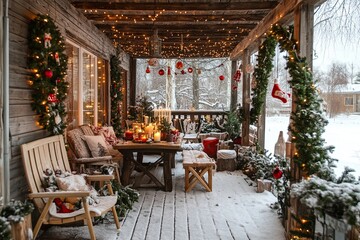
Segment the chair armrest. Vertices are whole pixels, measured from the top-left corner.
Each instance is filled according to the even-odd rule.
[[[96,162],[105,161],[110,161],[112,160],[112,156],[105,156],[101,157],[85,158],[78,158],[71,160],[73,162],[79,164],[83,164]]]
[[[109,181],[114,179],[114,176],[112,175],[87,175],[86,178],[88,181]]]
[[[47,192],[31,193],[27,196],[31,199],[36,198],[51,198],[70,197],[85,197],[90,196],[90,192],[88,191],[61,191],[57,192]]]

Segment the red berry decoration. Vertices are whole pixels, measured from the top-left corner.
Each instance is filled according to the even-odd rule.
[[[189,73],[192,73],[193,72],[193,68],[189,67],[188,70]]]
[[[273,172],[273,175],[274,179],[280,179],[282,177],[283,173],[279,168],[280,167],[276,167]]]
[[[165,74],[163,73],[165,73],[163,69],[160,69],[158,72],[160,76],[161,74],[161,76]]]
[[[183,67],[183,63],[181,61],[177,61],[179,62],[176,62],[176,68],[178,69],[182,69]]]
[[[45,70],[44,74],[46,78],[52,78],[53,74],[52,70],[50,69],[46,69],[48,70]]]
[[[185,74],[185,71],[183,70],[181,70],[181,74]]]
[[[146,69],[146,73],[150,73],[150,68],[148,66]]]
[[[59,79],[58,77],[56,80],[56,83],[60,83],[61,81],[60,77]]]
[[[225,78],[223,75],[220,75],[219,78],[222,82]]]

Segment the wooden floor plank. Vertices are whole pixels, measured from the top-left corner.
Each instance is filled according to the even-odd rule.
[[[146,235],[146,239],[160,239],[160,234],[162,225],[163,215],[163,210],[164,206],[165,196],[164,192],[160,191],[157,191],[155,196],[154,199],[154,203],[152,209],[148,231]]]
[[[165,199],[162,225],[161,234],[161,239],[166,240],[170,240],[174,239],[174,232],[175,210],[174,208],[175,204],[174,200],[175,200],[174,196],[174,192],[167,192],[165,196]]]
[[[133,233],[132,240],[142,240],[146,239],[146,236],[148,229],[150,218],[151,213],[154,202],[154,197],[155,195],[153,191],[145,191],[146,195],[144,197],[144,201],[142,205],[140,213]]]

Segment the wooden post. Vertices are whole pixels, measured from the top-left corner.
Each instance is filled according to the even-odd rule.
[[[250,62],[250,54],[248,49],[247,48],[242,56],[242,62],[243,82],[243,93],[242,104],[244,112],[244,119],[242,125],[242,145],[247,146],[249,146],[249,137],[250,117],[250,74],[246,72],[246,65],[251,63]]]
[[[231,74],[230,78],[231,86],[230,84],[231,90],[231,95],[230,110],[232,110],[236,109],[238,98],[237,99],[238,92],[237,88],[238,86],[238,82],[237,82],[232,79],[237,70],[237,61],[232,61],[231,64]],[[237,89],[233,89],[233,86],[237,87],[235,88]]]
[[[131,106],[135,106],[136,104],[136,71],[137,73],[136,64],[136,58],[131,58],[130,61],[130,82],[129,91],[130,89],[129,96],[129,103]]]

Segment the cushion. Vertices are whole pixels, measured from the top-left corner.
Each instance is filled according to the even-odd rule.
[[[81,126],[80,127],[82,131],[83,131],[84,135],[91,135],[91,136],[95,135],[91,127],[92,126],[87,125],[83,125]]]
[[[79,158],[87,158],[91,157],[91,153],[88,148],[87,144],[84,138],[84,135],[81,129],[77,128],[76,129],[70,130],[67,135],[68,137],[67,139],[69,143],[74,151],[75,155]]]
[[[104,137],[105,141],[109,146],[116,145],[119,141],[112,126],[102,127],[96,127],[92,126],[92,131],[97,135],[101,135]]]
[[[107,144],[106,144],[104,139],[103,136],[98,135],[94,136],[87,136],[85,135],[84,137],[86,141],[87,145],[90,150],[92,156],[95,157],[109,156],[110,155],[109,152]]]

